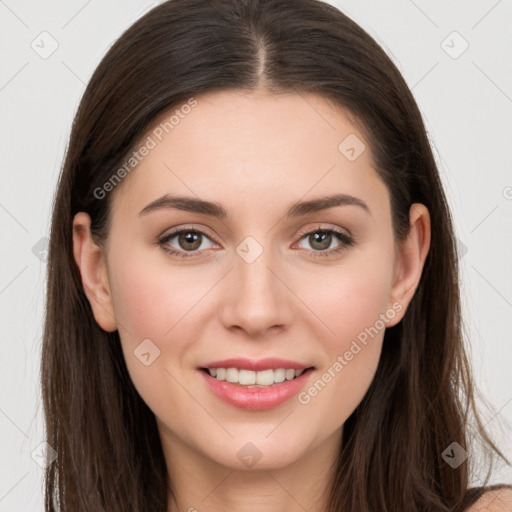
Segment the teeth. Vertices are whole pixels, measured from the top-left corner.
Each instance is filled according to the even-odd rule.
[[[265,387],[270,386],[276,383],[280,383],[299,377],[305,370],[283,369],[278,369],[274,370],[270,369],[261,371],[253,371],[244,369],[230,368],[208,368],[209,374],[219,380],[224,380],[228,382],[253,387]]]
[[[286,370],[282,369],[276,369],[278,370],[274,370],[274,379],[275,383],[280,383],[285,381],[286,377]]]
[[[243,385],[252,385],[256,384],[256,372],[247,370],[239,370],[238,373],[238,382]],[[262,382],[258,382],[259,385]]]
[[[295,376],[295,371],[292,369],[287,369],[285,373],[285,376],[286,380],[292,380]]]
[[[233,383],[237,383],[238,381],[239,375],[239,371],[235,368],[228,368],[227,367],[225,380],[228,382]]]

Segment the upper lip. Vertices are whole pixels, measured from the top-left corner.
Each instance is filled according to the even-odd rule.
[[[245,358],[232,358],[224,360],[214,361],[206,364],[203,368],[233,368],[250,370],[255,371],[260,371],[270,369],[295,369],[304,370],[313,366],[290,360],[286,360],[278,358],[266,358],[258,360],[252,360]]]

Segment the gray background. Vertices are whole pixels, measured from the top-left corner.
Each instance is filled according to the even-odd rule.
[[[373,1],[350,0],[333,2],[375,37],[399,67],[412,90],[423,113],[451,205],[461,249],[463,305],[473,364],[479,387],[495,410],[483,411],[486,422],[508,456],[512,457],[511,434],[499,426],[505,418],[512,422],[512,340],[509,333],[512,314],[512,174],[511,170],[512,112],[512,30],[512,4],[510,0],[454,1]],[[105,52],[122,31],[157,2],[80,0],[47,2],[0,0],[0,150],[1,160],[0,221],[1,250],[0,283],[1,346],[0,369],[0,511],[42,510],[41,458],[43,430],[39,380],[39,364],[45,289],[44,237],[48,237],[51,202],[75,111],[86,83]],[[506,467],[492,480],[512,482],[512,471]]]

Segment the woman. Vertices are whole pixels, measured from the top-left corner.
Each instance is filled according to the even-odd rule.
[[[46,511],[303,510],[321,512],[510,510],[511,491],[503,485],[485,493],[490,472],[480,488],[469,488],[472,468],[470,424],[471,417],[488,454],[505,458],[488,437],[475,410],[472,379],[462,342],[456,251],[450,214],[418,107],[397,68],[369,35],[336,8],[315,0],[209,0],[171,0],[150,11],[114,44],[93,75],[77,112],[55,202],[51,235],[42,375],[48,442],[59,455],[46,474]]]

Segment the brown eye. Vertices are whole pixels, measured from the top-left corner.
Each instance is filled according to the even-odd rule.
[[[308,240],[312,248],[319,250],[324,250],[329,248],[331,244],[332,240],[332,234],[327,231],[318,231],[309,235]]]
[[[184,257],[190,256],[194,256],[201,253],[204,249],[208,249],[215,245],[207,234],[197,229],[182,229],[171,232],[165,235],[158,240],[158,244],[162,247],[163,250],[173,255]],[[208,241],[212,245],[208,246]]]
[[[202,239],[202,234],[197,232],[191,231],[186,231],[178,235],[178,243],[181,248],[187,251],[191,251],[196,250],[200,247]]]
[[[355,241],[352,236],[344,232],[329,228],[330,229],[318,229],[303,233],[300,239],[299,244],[300,247],[307,250],[314,257],[333,257],[346,250],[350,247],[354,245]],[[308,247],[303,245],[304,242],[307,242]],[[333,242],[338,242],[334,244]]]

